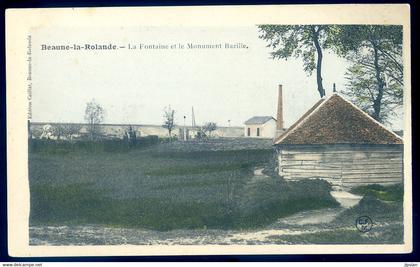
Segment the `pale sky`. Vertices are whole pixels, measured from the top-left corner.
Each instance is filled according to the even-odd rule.
[[[106,109],[105,123],[163,124],[163,107],[170,105],[176,112],[176,123],[183,124],[183,115],[187,116],[187,124],[191,124],[191,107],[194,106],[195,116],[198,125],[212,120],[221,126],[227,126],[230,119],[232,126],[242,126],[244,121],[253,116],[276,116],[278,85],[283,84],[283,98],[285,127],[289,126],[296,120],[319,99],[316,84],[315,72],[309,77],[304,73],[301,59],[277,60],[271,59],[269,53],[271,49],[266,47],[266,42],[258,38],[258,27],[227,27],[223,28],[209,27],[180,28],[174,27],[103,28],[39,29],[32,32],[33,55],[32,122],[83,122],[85,104],[93,98]],[[41,44],[54,45],[71,45],[74,44],[107,44],[112,43],[121,46],[145,44],[210,44],[241,43],[247,45],[249,49],[186,49],[152,50],[80,51],[40,51]],[[326,52],[323,67],[323,80],[327,95],[332,94],[332,84],[336,83],[338,91],[345,86],[344,74],[347,66],[346,61]],[[402,118],[397,118],[391,128],[398,129],[402,128]]]

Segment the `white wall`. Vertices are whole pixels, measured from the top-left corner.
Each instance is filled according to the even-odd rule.
[[[275,137],[276,133],[276,120],[272,119],[263,124],[259,124],[245,125],[244,130],[244,136],[246,137],[261,138],[269,138],[273,139]],[[260,134],[261,135],[257,136],[257,128],[261,129],[260,130]],[[248,136],[248,128],[250,128],[250,136]]]
[[[168,137],[168,131],[160,125],[136,125],[132,125],[133,129],[137,132],[137,136],[143,136],[156,135],[160,137]],[[230,138],[239,137],[243,137],[243,127],[224,127],[220,126],[210,135],[213,137],[225,137]],[[106,125],[101,125],[101,129],[102,133],[108,136],[112,136],[118,138],[123,138],[124,133],[128,130],[129,125],[119,124],[121,125],[113,124]],[[43,131],[43,127],[48,124],[50,124],[53,126],[58,123],[31,123],[30,128],[34,138],[40,138]],[[184,128],[176,125],[172,131],[173,136],[179,136],[179,130]],[[81,130],[80,128],[80,133],[84,134],[87,133],[86,125],[83,124]],[[190,131],[190,134],[192,134],[191,127],[187,126]],[[61,139],[65,139],[64,135]]]

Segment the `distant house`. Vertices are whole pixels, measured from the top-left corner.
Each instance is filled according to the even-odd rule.
[[[276,133],[276,119],[270,116],[254,116],[246,121],[244,124],[245,124],[245,129],[244,135],[245,137],[264,138],[274,138]]]
[[[371,184],[380,184],[385,185],[403,182],[403,142],[402,138],[386,128],[357,107],[337,94],[333,94],[329,97],[321,99],[296,122],[274,141],[278,154],[279,174],[287,180],[296,180],[312,178],[318,178],[325,179],[333,185],[342,188],[350,188],[355,186]]]

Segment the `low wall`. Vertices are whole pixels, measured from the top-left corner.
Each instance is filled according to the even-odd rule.
[[[131,126],[138,136],[146,136],[155,135],[161,137],[169,137],[168,131],[160,125],[145,125],[135,124]],[[130,125],[126,124],[101,124],[101,131],[105,136],[117,138],[123,138],[124,133],[128,130]],[[219,127],[212,133],[212,137],[243,137],[243,127]],[[60,125],[60,123],[54,123],[32,122],[30,125],[30,130],[32,134],[33,138],[40,138],[43,132],[44,125],[50,125],[54,127],[56,125]],[[172,132],[173,136],[180,136],[181,129],[183,129],[183,126],[175,126]],[[87,134],[87,124],[78,124],[82,126],[78,134]],[[191,136],[194,136],[194,134],[197,130],[194,128],[187,126],[187,129]]]

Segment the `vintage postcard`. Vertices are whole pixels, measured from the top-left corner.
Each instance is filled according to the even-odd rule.
[[[135,8],[10,9],[6,12],[9,254],[14,256],[269,254],[408,253],[412,251],[410,40],[410,14],[409,5],[285,5],[278,6],[147,7]]]

